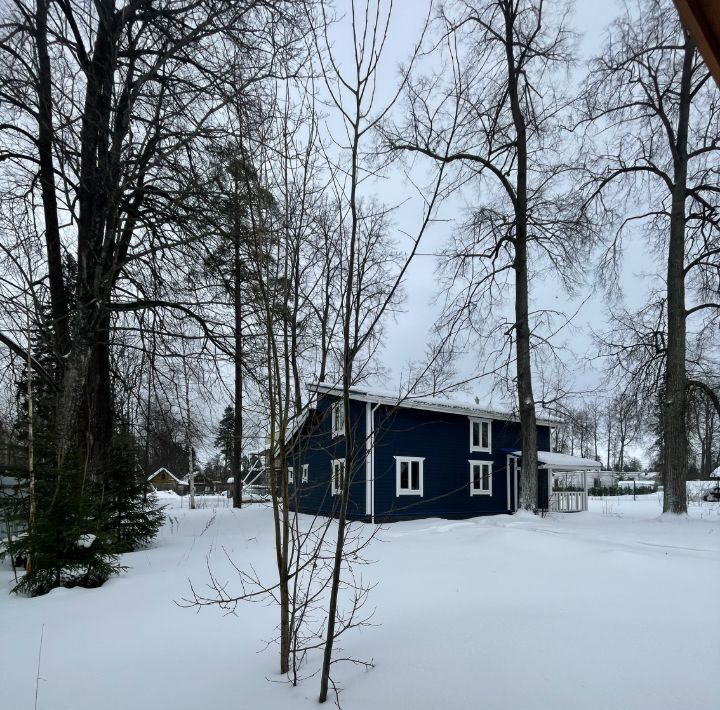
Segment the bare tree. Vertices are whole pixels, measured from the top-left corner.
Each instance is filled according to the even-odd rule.
[[[225,153],[233,156],[226,175],[231,183],[215,179],[216,202],[229,219],[224,226],[217,218],[212,226],[220,237],[229,236],[235,269],[227,280],[231,293],[242,281],[245,329],[252,320],[257,330],[250,342],[263,353],[255,362],[255,388],[264,408],[262,425],[266,434],[265,455],[274,524],[278,581],[269,583],[250,571],[238,569],[241,592],[232,596],[211,578],[212,595],[193,595],[192,604],[231,606],[239,602],[271,598],[279,607],[278,630],[280,673],[292,674],[295,683],[304,656],[318,639],[313,610],[324,598],[330,554],[322,555],[329,521],[312,521],[308,529],[302,528],[291,503],[291,457],[292,435],[308,412],[301,385],[302,369],[309,343],[313,314],[333,312],[334,303],[320,303],[312,287],[313,266],[317,261],[315,225],[318,216],[317,159],[322,147],[316,143],[315,115],[310,88],[298,77],[268,80],[254,99],[246,95],[232,116],[239,129],[236,139],[225,144]],[[321,347],[331,347],[335,339],[333,331],[325,331]],[[325,363],[328,354],[320,351],[318,359]],[[235,363],[239,360],[236,340]],[[325,231],[329,241],[334,235]]]
[[[584,97],[584,115],[600,138],[595,158],[589,166],[592,177],[588,189],[590,203],[598,209],[603,221],[614,220],[614,229],[605,231],[608,245],[602,271],[616,275],[624,237],[630,225],[645,224],[647,237],[663,249],[665,255],[665,294],[658,300],[662,326],[643,333],[640,343],[651,337],[664,339],[659,354],[662,364],[665,511],[676,513],[686,512],[685,484],[688,462],[687,416],[689,379],[687,369],[687,333],[689,318],[718,319],[717,290],[720,224],[718,220],[718,155],[720,151],[720,95],[687,32],[682,27],[673,4],[665,0],[641,0],[628,7],[612,27],[602,56],[593,62]]]
[[[709,397],[700,397],[696,391],[690,402],[690,411],[691,421],[694,428],[694,436],[699,452],[698,471],[701,478],[707,479],[715,468],[720,465],[720,449],[718,431],[719,416]]]
[[[338,231],[341,264],[339,279],[341,296],[338,387],[341,392],[344,429],[344,469],[338,478],[339,494],[336,508],[337,526],[328,601],[319,701],[326,702],[332,682],[331,671],[335,641],[347,627],[339,610],[341,575],[353,574],[346,564],[348,527],[347,510],[351,484],[357,472],[359,459],[354,443],[350,413],[350,387],[368,375],[373,353],[378,345],[382,320],[396,305],[403,279],[435,212],[435,205],[441,190],[444,168],[440,165],[434,182],[423,198],[421,219],[405,253],[391,254],[392,248],[388,233],[391,209],[364,195],[363,188],[378,168],[368,141],[392,108],[406,81],[408,71],[403,72],[399,86],[383,104],[378,97],[381,60],[388,37],[393,4],[379,0],[368,0],[351,8],[346,29],[352,38],[352,46],[345,62],[329,39],[330,22],[322,5],[323,21],[315,35],[315,44],[320,58],[322,78],[332,107],[343,131],[343,141],[336,140],[338,149],[334,173],[339,212]],[[427,26],[427,22],[410,60],[410,67],[418,54]]]
[[[584,220],[575,216],[561,187],[563,169],[556,152],[561,141],[559,116],[567,102],[553,76],[572,62],[571,39],[562,8],[553,10],[549,3],[520,0],[489,0],[485,2],[448,2],[440,15],[441,37],[436,49],[442,51],[443,74],[416,79],[407,89],[407,123],[386,132],[391,148],[418,154],[455,169],[457,190],[469,184],[477,191],[477,205],[447,255],[446,274],[452,290],[464,285],[447,307],[444,327],[462,331],[481,343],[489,336],[487,323],[493,323],[492,333],[502,335],[511,352],[505,352],[507,367],[515,363],[512,391],[517,398],[522,430],[522,455],[521,508],[537,509],[537,435],[533,378],[533,351],[543,344],[538,327],[548,314],[530,313],[531,264],[545,260],[569,286],[574,281],[571,266],[582,243],[577,238],[584,233]],[[493,312],[499,311],[503,290],[513,285],[514,319],[498,325]]]
[[[172,361],[177,354],[175,335],[195,344],[194,354],[229,356],[227,315],[196,275],[203,257],[202,232],[193,229],[206,206],[197,199],[203,151],[211,137],[221,133],[230,96],[275,73],[278,60],[298,38],[287,0],[252,0],[230,3],[219,0],[172,0],[161,5],[154,2],[21,0],[3,6],[0,38],[0,160],[3,215],[11,215],[13,230],[29,224],[33,246],[43,252],[38,275],[49,304],[52,342],[46,345],[56,377],[45,378],[56,391],[53,421],[54,470],[58,482],[70,488],[69,476],[87,477],[99,508],[113,503],[109,491],[123,470],[130,488],[138,467],[123,462],[121,441],[131,417],[119,409],[130,401],[116,396],[131,374],[114,370],[116,349],[132,349],[148,354],[154,379],[141,388],[148,404],[165,373],[160,360]],[[26,356],[16,337],[7,333],[0,340],[11,352]],[[234,76],[233,54],[244,57],[242,83]],[[2,300],[3,326],[12,319],[14,305]]]
[[[52,317],[55,355],[62,366],[60,392],[55,420],[58,463],[70,454],[82,462],[87,444],[91,475],[100,477],[111,448],[114,418],[109,351],[118,294],[132,290],[131,264],[138,265],[151,255],[178,245],[169,227],[182,227],[184,196],[192,182],[187,154],[223,103],[221,88],[226,75],[217,39],[230,33],[251,52],[242,31],[254,23],[259,35],[277,3],[173,2],[162,10],[148,0],[120,7],[114,2],[81,3],[44,1],[35,3],[17,2],[9,9],[0,42],[4,60],[0,88],[6,120],[2,125],[0,155],[18,190],[6,199],[22,200],[31,184],[29,210],[40,206]],[[76,279],[66,269],[62,254],[75,247]],[[120,312],[147,310],[149,302],[123,300]]]

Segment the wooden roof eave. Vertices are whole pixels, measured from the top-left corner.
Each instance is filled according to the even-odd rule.
[[[701,55],[705,61],[716,83],[720,88],[720,3],[716,0],[675,0],[675,4],[683,24],[695,42]]]

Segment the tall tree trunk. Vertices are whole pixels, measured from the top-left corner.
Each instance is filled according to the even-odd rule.
[[[231,469],[233,480],[233,508],[242,508],[242,446],[243,424],[243,383],[242,362],[243,358],[242,339],[242,298],[241,281],[240,230],[239,217],[236,213],[234,236],[234,280],[233,284],[234,326],[234,395],[233,444],[232,452]]]
[[[594,412],[593,427],[593,431],[594,453],[594,459],[597,460],[599,459],[598,448],[598,428],[599,422],[596,408]]]
[[[30,545],[27,552],[26,571],[29,575],[32,569],[33,556],[32,543],[36,514],[36,493],[34,463],[34,431],[33,390],[32,385],[33,371],[31,367],[32,340],[29,315],[28,315],[27,336],[27,369],[26,373],[27,379],[27,427],[28,447],[27,451],[28,481],[29,512],[28,525]],[[14,568],[14,555],[11,555]],[[11,541],[10,534],[7,541]]]
[[[195,492],[194,462],[193,460],[193,444],[190,401],[189,394],[189,384],[190,380],[186,361],[186,357],[183,353],[183,369],[185,389],[184,395],[185,397],[186,422],[185,426],[186,430],[186,443],[188,451],[188,472],[189,494],[189,509],[196,509]]]
[[[612,433],[612,414],[609,407],[606,412],[607,420],[607,450],[606,467],[608,471],[612,470],[611,459]]]
[[[665,388],[665,399],[663,409],[663,432],[666,482],[665,483],[663,512],[687,513],[686,486],[688,459],[687,407],[686,338],[685,279],[685,235],[686,215],[685,211],[687,174],[687,143],[691,97],[690,92],[692,66],[695,48],[691,38],[685,33],[686,38],[684,55],[676,142],[673,153],[674,179],[672,194],[667,271],[667,308],[668,330]]]
[[[111,261],[109,245],[114,243],[117,222],[110,218],[108,201],[112,192],[110,163],[108,155],[112,118],[112,97],[117,59],[119,26],[115,19],[115,6],[113,0],[101,0],[95,4],[98,20],[91,57],[84,68],[86,83],[79,144],[80,160],[77,200],[79,211],[77,226],[77,259],[76,306],[72,326],[72,346],[66,359],[64,376],[56,414],[56,446],[58,463],[61,468],[69,451],[74,447],[82,460],[89,454],[90,470],[101,471],[104,467],[103,452],[107,449],[112,432],[112,406],[106,396],[109,389],[109,320],[108,305],[116,272]],[[90,443],[79,421],[87,425],[92,422],[93,439]],[[100,416],[99,429],[95,432],[94,416]],[[46,205],[44,192],[44,208],[52,207],[52,196],[48,194],[50,201]]]
[[[154,338],[149,354],[148,389],[146,399],[145,424],[144,441],[144,457],[143,466],[144,470],[143,491],[143,500],[146,501],[148,492],[148,479],[151,474],[150,467],[150,440],[151,430],[150,428],[154,370],[155,362],[155,357]]]
[[[97,331],[95,342],[92,348],[86,386],[86,394],[81,405],[81,413],[79,420],[85,423],[79,434],[85,433],[88,471],[93,481],[102,483],[110,469],[115,416],[111,378],[110,347],[110,318],[106,315],[102,320]]]
[[[535,406],[532,384],[530,345],[527,233],[527,181],[528,173],[526,124],[519,95],[519,79],[514,56],[514,24],[516,16],[513,3],[503,3],[505,23],[505,44],[508,78],[508,91],[517,144],[517,163],[515,225],[515,318],[518,400],[522,440],[522,458],[520,506],[527,511],[538,509],[537,450],[537,430]]]
[[[70,354],[66,361],[55,416],[55,440],[56,460],[59,472],[63,467],[68,455],[73,449],[79,454],[84,451],[86,443],[83,439],[82,426],[80,419],[82,398],[87,393],[88,373],[92,356],[93,327],[90,322],[91,318],[86,305],[78,304],[74,320],[77,324],[74,328],[75,333]]]
[[[712,451],[713,437],[714,419],[715,413],[708,398],[706,397],[704,403],[702,415],[703,421],[702,434],[700,431],[700,424],[698,416],[698,436],[701,446],[701,457],[700,476],[704,479],[708,479],[713,469],[712,462]]]
[[[50,304],[53,323],[53,334],[56,354],[62,358],[70,351],[70,342],[68,316],[68,304],[63,272],[53,154],[52,87],[52,76],[47,43],[47,27],[49,0],[36,0],[36,47],[38,63],[37,86],[38,149],[40,186],[41,186],[46,247],[48,264],[48,281],[50,293]],[[62,366],[65,361],[59,360]]]

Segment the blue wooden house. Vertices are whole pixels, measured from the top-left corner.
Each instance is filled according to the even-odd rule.
[[[477,406],[432,399],[408,399],[398,402],[397,398],[358,387],[351,388],[349,429],[354,451],[351,471],[346,468],[346,446],[341,389],[322,383],[315,385],[316,403],[298,422],[289,440],[288,469],[291,499],[300,512],[328,515],[336,514],[343,476],[351,475],[348,518],[371,522],[385,522],[424,517],[462,518],[480,515],[514,512],[518,507],[521,436],[519,418],[510,412],[491,411]],[[558,420],[538,418],[538,455],[549,452],[551,429]],[[550,508],[552,474],[548,467],[539,470],[540,508]],[[561,454],[552,454],[555,469],[564,465],[576,470],[578,459],[563,461]]]

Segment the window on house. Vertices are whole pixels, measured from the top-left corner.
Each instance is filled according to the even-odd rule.
[[[343,402],[340,401],[333,404],[331,408],[331,420],[332,436],[335,437],[344,435],[345,428],[344,411]]]
[[[332,478],[331,483],[332,495],[340,494],[342,490],[343,481],[345,474],[345,459],[332,460]]]
[[[414,495],[423,496],[423,476],[424,458],[412,457],[394,457],[396,461],[396,495]]]
[[[304,464],[302,465],[301,476],[301,481],[302,483],[306,483],[308,482],[309,472],[309,466],[308,464]]]
[[[470,452],[491,452],[492,447],[491,436],[491,421],[487,420],[470,419]]]
[[[293,484],[294,484],[294,471],[293,467],[288,467],[288,483]]]
[[[470,495],[492,495],[492,462],[484,462],[470,461]]]

